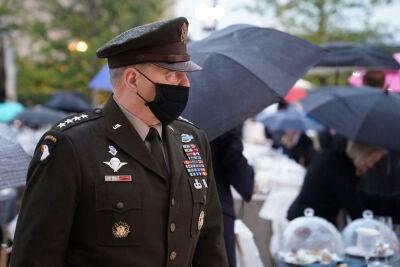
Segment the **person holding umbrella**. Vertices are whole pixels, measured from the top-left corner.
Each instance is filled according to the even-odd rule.
[[[400,116],[397,111],[400,107],[400,96],[386,91],[382,91],[371,88],[337,88],[325,88],[309,95],[301,102],[307,114],[323,124],[336,130],[338,134],[346,137],[354,142],[362,145],[347,144],[346,152],[332,152],[321,156],[306,176],[306,180],[315,180],[309,184],[315,187],[311,190],[302,190],[298,198],[292,206],[288,214],[289,218],[296,217],[296,214],[302,205],[308,205],[312,202],[332,211],[330,205],[340,205],[348,210],[353,217],[359,215],[362,209],[369,208],[379,215],[392,216],[395,221],[399,221],[400,207],[400,194],[379,194],[361,191],[358,184],[360,175],[367,175],[369,170],[374,166],[385,153],[387,149],[400,151],[400,144],[397,139],[400,132]],[[315,194],[325,186],[329,185],[328,194],[315,196]],[[335,212],[331,212],[328,219],[333,220]],[[368,149],[359,149],[368,145]],[[319,178],[311,179],[312,175]],[[308,187],[307,181],[303,187]],[[306,192],[314,192],[310,194]]]
[[[185,72],[200,70],[199,66],[191,61],[186,49],[188,29],[188,20],[182,17],[135,27],[115,37],[96,52],[98,57],[107,58],[113,87],[113,94],[103,108],[70,116],[57,124],[43,136],[38,145],[28,171],[27,186],[18,221],[11,260],[11,267],[61,266],[110,267],[208,266],[223,267],[228,266],[223,238],[222,212],[218,198],[212,167],[211,151],[205,133],[189,122],[179,117],[186,104],[190,85]]]

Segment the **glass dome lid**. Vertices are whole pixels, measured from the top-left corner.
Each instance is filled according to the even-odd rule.
[[[396,255],[398,256],[399,247],[399,243],[395,233],[393,232],[391,228],[386,225],[382,222],[375,219],[374,218],[372,211],[367,210],[363,212],[363,217],[352,222],[344,229],[342,233],[345,249],[345,253],[348,255],[358,257],[364,257],[367,252],[366,251],[367,246],[373,246],[372,252],[370,256],[375,257],[390,257]]]
[[[280,259],[290,264],[305,265],[317,262],[324,264],[328,264],[332,261],[338,261],[342,259],[344,248],[341,236],[335,226],[326,220],[320,217],[314,216],[314,210],[308,207],[304,212],[305,216],[294,219],[288,225],[283,234],[282,246],[278,255]]]

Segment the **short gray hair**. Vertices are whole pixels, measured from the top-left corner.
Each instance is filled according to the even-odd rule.
[[[133,67],[137,69],[141,70],[149,63],[141,63],[143,64],[138,64],[120,67],[118,68],[109,68],[110,78],[111,81],[113,88],[119,87],[118,86],[121,80],[121,78],[125,70],[129,67]]]
[[[118,87],[119,83],[124,72],[127,67],[125,65],[124,67],[116,68],[111,68],[109,69],[111,84],[112,82],[112,87],[114,88]]]

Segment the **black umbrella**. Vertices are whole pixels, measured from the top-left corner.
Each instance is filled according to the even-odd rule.
[[[26,109],[18,115],[15,119],[20,120],[22,124],[32,128],[39,128],[43,126],[50,125],[54,124],[59,121],[66,117],[68,114],[64,112],[59,111],[45,107],[41,106],[34,106],[36,107]]]
[[[385,69],[400,69],[400,64],[396,61],[392,55],[362,44],[346,43],[333,43],[329,44],[324,44],[320,46],[329,51],[321,60],[313,71],[314,73],[332,70],[351,70],[355,68]]]
[[[90,105],[81,95],[77,93],[67,92],[56,92],[58,93],[54,93],[50,100],[46,103],[43,105],[46,106],[46,107],[66,112],[73,112],[71,113],[79,112],[83,112],[91,109]]]
[[[0,124],[0,155],[1,153],[0,162],[0,190],[2,189],[21,186],[25,184],[27,171],[29,163],[31,158],[27,155],[19,144],[15,140],[15,133],[11,128],[4,124]]]
[[[349,87],[327,87],[316,91],[305,97],[301,102],[307,114],[326,126],[334,129],[340,134],[354,141],[375,145],[391,149],[400,150],[400,95],[393,93],[368,87],[357,88]]]
[[[188,73],[191,86],[188,105],[183,115],[205,130],[211,140],[242,123],[246,119],[256,114],[269,105],[282,99],[294,83],[311,67],[319,60],[324,53],[320,48],[286,33],[270,29],[247,25],[234,25],[219,31],[215,32],[206,39],[189,44],[189,50],[193,60],[203,67],[203,71]]]

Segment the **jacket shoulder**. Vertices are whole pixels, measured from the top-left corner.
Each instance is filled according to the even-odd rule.
[[[71,115],[65,118],[54,125],[51,129],[51,131],[63,132],[67,131],[72,128],[78,127],[83,125],[87,122],[95,120],[103,116],[102,109],[98,108],[97,108],[90,111]]]
[[[176,121],[181,123],[182,124],[186,124],[194,127],[198,129],[200,129],[199,127],[189,120],[181,116],[179,116]]]

